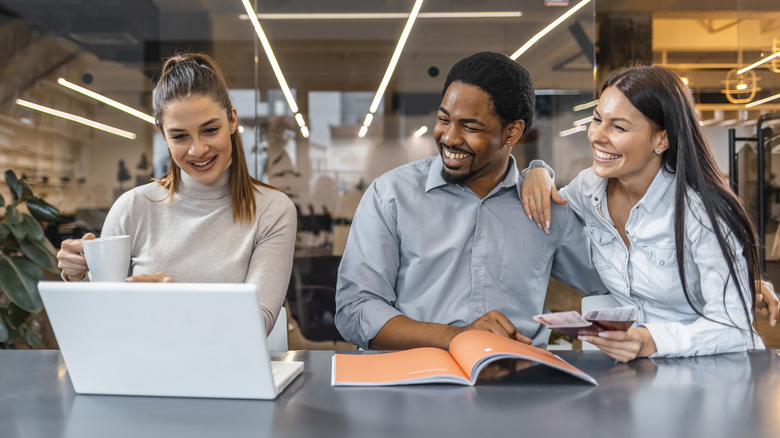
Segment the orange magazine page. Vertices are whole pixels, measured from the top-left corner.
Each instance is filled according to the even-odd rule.
[[[526,359],[536,363],[549,366],[579,378],[593,384],[598,385],[595,379],[546,350],[519,342],[496,334],[484,331],[473,330],[464,332],[455,337],[451,342],[449,351],[464,370],[470,370],[470,380],[475,381],[479,374],[486,365],[494,361],[504,359]]]
[[[448,352],[438,348],[419,348],[396,352],[373,354],[334,354],[332,361],[332,386],[371,386],[434,383],[453,383],[471,385],[468,377]]]

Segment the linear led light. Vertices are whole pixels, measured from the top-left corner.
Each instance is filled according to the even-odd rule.
[[[561,137],[565,137],[574,134],[578,132],[586,131],[587,130],[587,126],[583,125],[579,125],[559,132],[559,136]]]
[[[16,99],[16,104],[35,110],[59,117],[79,123],[113,134],[133,140],[137,138],[136,134],[107,125],[79,116],[54,109],[20,99]]]
[[[514,53],[510,58],[515,60],[540,39],[556,27],[590,2],[592,0],[582,0],[581,2],[573,7],[534,36]]]
[[[359,20],[382,19],[403,19],[409,16],[405,13],[279,13],[277,14],[257,14],[257,18],[267,20]],[[417,18],[514,18],[522,16],[522,11],[497,11],[495,12],[437,12],[419,13]],[[249,20],[249,14],[239,14],[239,20]]]
[[[258,20],[257,15],[248,0],[242,0],[244,7],[260,41],[271,65],[274,73],[285,97],[291,110],[295,115],[296,120],[301,128],[301,132],[304,138],[308,138],[308,129],[303,129],[307,127],[303,121],[303,116],[299,113],[297,104],[285,79],[268,40]]]
[[[745,108],[749,108],[771,101],[780,98],[780,94],[777,94],[760,100],[749,103],[745,105]]]
[[[428,130],[427,126],[423,126],[421,127],[413,133],[414,138],[418,138],[428,132]]]
[[[97,93],[72,83],[63,78],[59,78],[58,83],[63,86],[72,90],[78,92],[101,102],[141,119],[152,124],[156,124],[153,117],[135,109]]]
[[[598,104],[598,99],[585,103],[577,105],[572,108],[575,112],[594,107]]]
[[[593,120],[593,116],[591,116],[577,120],[572,123],[573,126],[577,126],[584,125],[589,123]]]
[[[366,135],[368,127],[373,119],[373,114],[377,111],[387,86],[396,66],[402,52],[404,46],[413,26],[418,14],[424,0],[415,0],[415,3],[410,13],[406,24],[403,30],[384,76],[383,77],[375,96],[371,104],[367,115],[363,125],[360,129],[358,136],[362,138]]]
[[[381,82],[370,108],[370,113],[376,113],[384,93],[402,52],[407,39],[410,33],[415,21],[424,0],[416,0],[415,3],[392,56],[386,72]]]
[[[762,59],[742,69],[737,71],[737,75],[741,75],[748,71],[765,63],[779,56],[780,56],[780,51],[777,52]]]

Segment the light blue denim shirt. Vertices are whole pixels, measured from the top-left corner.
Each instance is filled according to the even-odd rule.
[[[663,170],[659,171],[644,196],[632,209],[625,228],[629,243],[627,248],[610,218],[606,196],[607,179],[596,176],[591,169],[585,169],[559,193],[585,223],[590,240],[594,263],[610,292],[621,305],[633,305],[639,308],[638,324],[648,329],[657,347],[656,356],[685,356],[702,355],[764,347],[759,335],[754,334],[755,346],[751,341],[752,312],[745,316],[735,282],[729,280],[728,267],[699,196],[690,189],[687,194],[688,202],[686,210],[684,267],[689,290],[701,312],[713,320],[736,324],[740,329],[710,321],[697,315],[687,302],[682,289],[675,252],[674,229],[675,175]],[[749,294],[746,260],[739,256],[736,268],[744,293]],[[729,233],[728,243],[739,255],[743,246]]]
[[[512,158],[507,177],[483,199],[466,186],[446,183],[441,176],[442,162],[438,156],[411,163],[390,171],[373,182],[366,191],[355,214],[339,271],[336,298],[336,325],[346,340],[367,349],[369,342],[391,318],[402,314],[414,320],[460,326],[467,325],[494,308],[507,316],[523,334],[533,339],[535,346],[546,346],[550,332],[531,319],[545,310],[543,305],[550,275],[589,294],[607,292],[590,261],[584,226],[567,206],[555,206],[552,214],[558,226],[552,228],[550,235],[543,234],[524,214],[519,195],[520,175]]]

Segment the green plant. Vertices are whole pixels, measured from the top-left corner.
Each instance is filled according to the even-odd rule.
[[[17,340],[21,337],[28,346],[35,347],[40,344],[42,337],[34,329],[36,315],[43,307],[36,283],[45,278],[44,271],[58,272],[55,248],[46,238],[39,222],[58,222],[60,217],[59,211],[39,197],[34,196],[31,187],[22,179],[18,179],[13,170],[7,170],[4,175],[6,183],[14,199],[6,206],[6,201],[0,194],[0,207],[5,207],[5,212],[0,211],[0,348],[14,348]],[[19,209],[25,206],[29,214]]]

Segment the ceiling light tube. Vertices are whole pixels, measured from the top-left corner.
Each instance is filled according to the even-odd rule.
[[[413,136],[416,138],[418,138],[428,132],[428,130],[427,126],[423,126],[418,129],[418,130],[414,132]]]
[[[512,55],[509,57],[514,60],[515,60],[540,39],[556,27],[590,2],[592,0],[582,0],[581,2],[569,10],[538,33],[527,42]]]
[[[396,47],[387,70],[381,82],[370,108],[370,113],[376,113],[384,93],[405,45],[406,41],[415,21],[424,0],[416,0]]]
[[[58,83],[63,86],[72,90],[78,92],[101,102],[141,119],[152,124],[156,124],[153,117],[149,115],[128,106],[97,93],[72,83],[63,78],[59,78]]]
[[[54,109],[40,105],[17,98],[16,103],[21,106],[59,117],[79,123],[119,136],[133,140],[137,139],[137,135],[131,132],[126,131],[79,116]]]
[[[780,94],[777,94],[760,100],[749,103],[745,105],[745,108],[749,108],[771,101],[780,98]]]
[[[403,19],[409,16],[405,13],[278,13],[276,14],[256,14],[258,19],[271,20],[359,20],[382,19]],[[417,18],[514,18],[522,16],[522,11],[497,11],[495,12],[439,12],[419,13]],[[249,14],[239,14],[239,20],[249,20]]]
[[[584,125],[589,123],[593,120],[593,116],[591,116],[577,120],[572,123],[573,126],[577,126]]]
[[[561,137],[565,137],[573,134],[587,130],[587,126],[583,125],[579,125],[559,132],[559,136]]]
[[[768,56],[761,60],[742,69],[737,71],[737,75],[741,75],[748,71],[765,63],[779,56],[780,56],[780,51]]]
[[[367,127],[370,126],[373,120],[373,116],[374,117],[372,113],[368,113],[365,118],[363,125]]]
[[[298,113],[295,114],[295,119],[299,126],[300,127],[304,127],[305,125],[305,123],[302,114]]]
[[[308,139],[309,137],[309,131],[306,125],[300,127],[301,133],[304,138]]]
[[[257,16],[248,0],[242,0],[250,20],[255,29],[257,35],[260,40],[268,59],[271,64],[272,68],[290,108],[293,113],[298,113],[298,108],[287,83],[278,64],[269,42],[257,18]]]
[[[594,107],[598,104],[598,99],[585,103],[577,105],[572,108],[575,112]]]
[[[367,132],[368,127],[366,125],[362,125],[360,129],[358,134],[359,138],[364,138]]]

